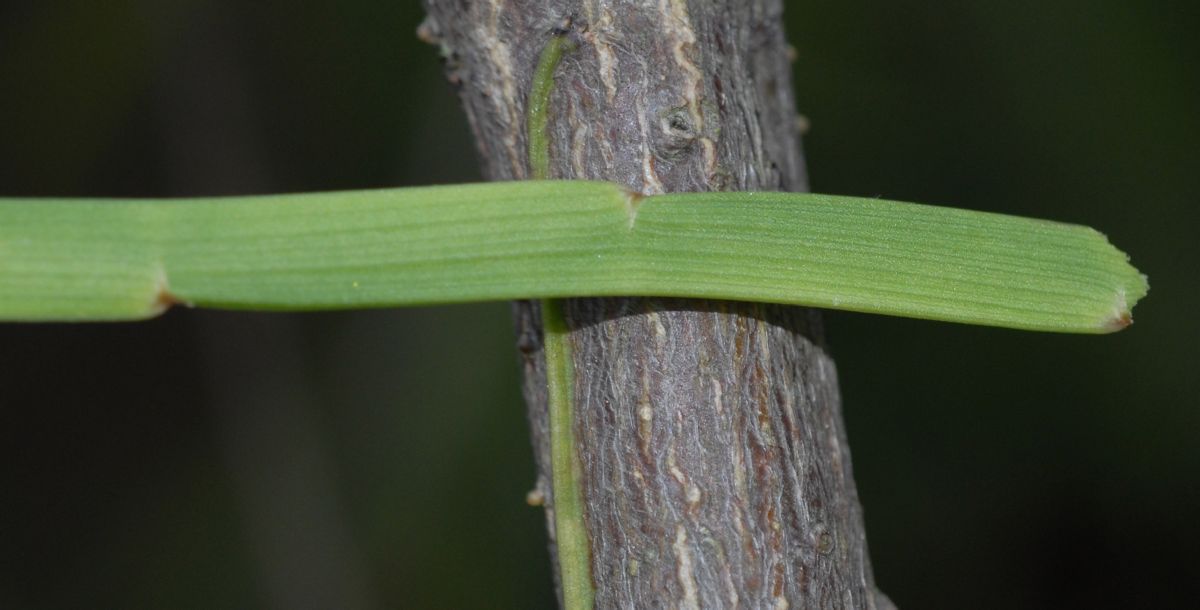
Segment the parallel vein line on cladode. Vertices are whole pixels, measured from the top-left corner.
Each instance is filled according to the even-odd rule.
[[[774,209],[756,219],[759,210],[745,210],[745,218],[730,217],[727,213],[703,216],[705,228],[710,231],[761,232],[764,236],[789,235],[800,237],[813,237],[830,234],[836,235],[850,233],[855,241],[865,241],[873,236],[896,237],[907,236],[906,243],[916,246],[933,241],[939,243],[976,247],[984,245],[993,250],[1018,252],[1027,258],[1030,254],[1026,245],[1037,236],[1037,243],[1046,245],[1044,249],[1060,253],[1076,252],[1080,247],[1104,242],[1102,235],[1086,227],[1056,223],[1030,222],[1026,219],[1007,218],[1019,221],[1015,230],[1012,222],[1000,226],[1001,230],[969,227],[970,231],[955,232],[953,224],[939,227],[932,224],[914,229],[907,227],[886,226],[880,227],[867,223],[861,214],[848,214],[831,223],[832,215],[824,213],[808,216],[803,211],[804,205],[796,205],[791,209]],[[680,209],[683,205],[676,205],[657,222],[664,227],[691,226],[700,215],[694,210],[688,212]],[[786,219],[791,230],[786,233],[778,231],[780,219]],[[818,221],[815,229],[806,229],[806,221]],[[643,229],[648,221],[644,220],[639,229]],[[900,207],[905,204],[885,204]]]
[[[834,274],[850,269],[866,273],[878,273],[881,281],[891,278],[917,277],[946,280],[972,285],[1012,288],[1017,280],[1043,279],[1054,283],[1042,285],[1039,289],[1051,293],[1056,290],[1067,290],[1066,294],[1074,294],[1070,287],[1092,289],[1109,285],[1120,275],[1099,273],[1082,278],[1065,273],[1054,273],[1031,267],[1020,269],[1014,266],[1008,269],[998,269],[987,259],[962,258],[953,266],[933,266],[920,264],[938,261],[931,257],[900,252],[889,253],[890,262],[901,261],[918,263],[910,268],[884,264],[889,261],[863,261],[855,257],[843,256],[839,258],[835,254],[851,255],[862,253],[858,248],[823,246],[805,253],[801,260],[793,256],[761,253],[755,254],[733,254],[726,250],[712,250],[707,256],[723,258],[723,262],[742,261],[741,271],[753,274],[756,268],[769,268],[773,270],[786,270],[790,267],[804,267],[803,272],[797,269],[796,273],[817,277],[825,267],[834,267]],[[678,255],[678,246],[652,244],[638,247],[639,254],[648,260],[658,258],[669,260]],[[1007,275],[998,275],[997,270],[1007,271]]]
[[[826,260],[840,260],[835,255],[869,255],[879,258],[886,257],[889,263],[901,261],[923,264],[937,263],[936,272],[943,273],[955,267],[978,270],[986,270],[992,273],[1002,272],[1029,278],[1051,279],[1085,285],[1090,281],[1109,282],[1114,275],[1103,270],[1094,270],[1076,260],[1061,266],[1031,265],[1029,261],[1010,254],[996,255],[989,253],[962,253],[950,254],[940,249],[907,250],[884,245],[847,240],[812,239],[801,245],[788,241],[766,243],[751,235],[722,235],[704,239],[715,248],[719,244],[740,242],[748,245],[753,244],[761,247],[773,245],[789,252],[790,256],[774,255],[774,259],[785,259],[796,260],[790,253],[803,254],[807,262]],[[663,252],[672,252],[675,248],[669,245],[655,245]],[[746,257],[755,260],[771,260],[772,255]],[[880,261],[868,264],[884,264]],[[670,232],[661,232],[665,237]]]

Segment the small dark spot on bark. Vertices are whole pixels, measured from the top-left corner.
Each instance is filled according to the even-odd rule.
[[[685,134],[691,131],[691,126],[686,116],[682,113],[677,112],[671,114],[668,119],[668,126],[673,131]]]
[[[536,352],[538,348],[538,340],[529,332],[525,332],[518,335],[517,346],[518,350],[523,354],[527,356]]]
[[[827,531],[821,529],[817,535],[817,543],[816,547],[819,554],[824,555],[830,554],[834,549],[834,537]]]
[[[676,161],[687,155],[694,147],[695,141],[698,135],[690,113],[686,106],[678,106],[665,110],[659,114],[661,129],[654,139],[655,143],[654,149],[656,156],[665,161]]]

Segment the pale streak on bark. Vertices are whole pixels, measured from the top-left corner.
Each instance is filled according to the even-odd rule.
[[[572,145],[572,168],[575,175],[580,175],[586,172],[586,168],[584,158],[584,153],[586,149],[586,139],[590,131],[589,125],[581,124],[574,131],[572,135],[573,140]],[[631,216],[631,225],[632,223],[632,214]]]
[[[692,565],[692,554],[688,542],[687,530],[682,526],[676,526],[673,546],[678,564],[677,575],[684,594],[679,606],[680,610],[699,610],[700,605],[697,593],[697,584]]]
[[[640,133],[642,144],[641,148],[642,170],[642,184],[640,192],[647,195],[660,194],[666,192],[664,187],[656,172],[654,155],[648,143],[651,139],[647,122],[645,107],[641,101],[635,103],[637,109],[636,118]]]
[[[512,61],[512,54],[509,46],[500,33],[500,15],[505,2],[501,0],[491,0],[485,3],[490,10],[487,19],[479,21],[475,32],[493,67],[498,73],[497,81],[501,95],[491,97],[497,115],[504,118],[508,123],[504,131],[504,140],[514,175],[520,176],[524,175],[519,135],[523,124],[520,111],[524,104],[518,102],[517,80]]]
[[[604,87],[607,102],[612,104],[617,94],[617,79],[616,75],[619,68],[619,61],[611,43],[613,18],[611,12],[605,7],[597,7],[594,1],[584,3],[584,9],[590,24],[589,31],[584,34],[585,39],[593,46],[597,55],[599,74]],[[596,11],[601,15],[598,19],[595,15]]]
[[[661,21],[664,39],[668,41],[674,60],[686,78],[683,90],[687,111],[691,120],[691,129],[697,134],[705,134],[705,119],[698,99],[703,90],[703,74],[689,57],[695,53],[696,37],[688,13],[686,0],[659,0],[659,9],[662,15],[669,16]],[[716,167],[715,145],[711,138],[704,135],[700,135],[695,139],[701,148],[704,168],[708,179],[715,173]],[[664,135],[669,138],[671,127],[664,118],[663,123]]]

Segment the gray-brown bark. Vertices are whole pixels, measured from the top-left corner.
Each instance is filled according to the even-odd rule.
[[[812,311],[763,305],[647,298],[568,300],[565,307],[575,361],[575,431],[583,469],[583,489],[598,607],[872,608],[886,603],[875,595],[841,413],[834,365],[821,346],[820,321]],[[420,33],[440,46],[472,126],[489,179],[526,178],[525,103],[538,53],[556,28],[566,28],[577,45],[558,68],[550,110],[552,172],[555,177],[607,179],[643,192],[726,190],[805,190],[779,0],[425,0],[429,16]],[[544,369],[537,307],[519,302],[515,308],[541,492],[552,510]]]

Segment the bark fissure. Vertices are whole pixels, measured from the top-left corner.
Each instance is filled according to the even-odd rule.
[[[874,593],[860,510],[853,483],[834,366],[823,348],[819,317],[812,311],[758,304],[650,298],[580,299],[564,301],[575,370],[575,423],[597,607],[873,608],[887,604]],[[425,0],[429,15],[421,35],[441,45],[449,78],[458,86],[489,179],[526,178],[524,107],[538,53],[555,30],[567,26],[575,47],[557,69],[548,125],[552,177],[612,180],[638,193],[719,190],[806,190],[779,0],[656,0]],[[540,490],[550,516],[553,510],[540,313],[535,303],[521,302],[514,307]],[[636,195],[630,201],[631,228],[636,214]]]

